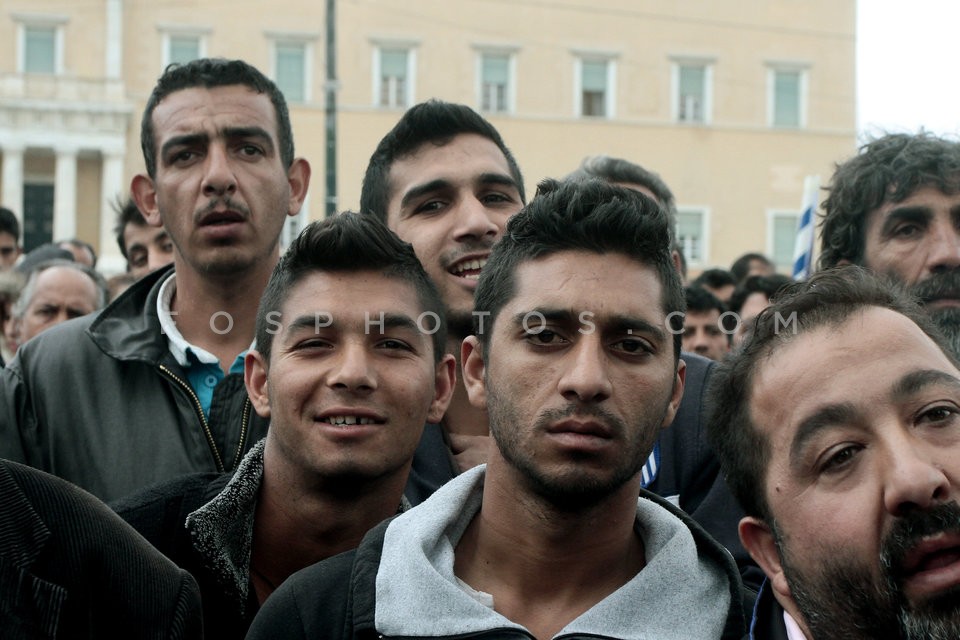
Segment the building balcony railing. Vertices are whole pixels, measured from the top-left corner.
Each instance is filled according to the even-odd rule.
[[[108,79],[80,78],[64,75],[29,74],[13,73],[0,73],[0,100],[9,101],[14,100],[68,102],[80,102],[90,104],[108,104],[113,103],[119,106],[127,103],[123,81],[118,79]]]

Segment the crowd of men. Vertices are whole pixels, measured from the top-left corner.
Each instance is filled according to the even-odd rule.
[[[884,135],[837,165],[824,206],[820,271],[805,282],[790,282],[761,254],[747,254],[726,270],[707,270],[685,288],[685,266],[675,238],[675,196],[658,175],[627,160],[595,156],[561,180],[544,179],[529,202],[518,162],[494,127],[470,107],[434,100],[410,108],[376,146],[364,175],[359,210],[310,224],[281,255],[279,237],[285,218],[298,212],[310,188],[311,164],[296,154],[287,105],[275,84],[242,60],[203,59],[166,69],[148,100],[140,128],[145,171],[132,179],[130,199],[118,207],[117,241],[129,262],[130,281],[111,303],[93,251],[75,242],[21,258],[16,217],[0,211],[0,260],[21,270],[22,290],[1,301],[17,336],[0,381],[0,625],[10,637],[255,638],[437,637],[820,640],[834,638],[946,639],[960,633],[960,376],[960,143],[922,133]]]

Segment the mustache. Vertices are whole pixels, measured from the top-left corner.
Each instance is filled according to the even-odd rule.
[[[229,197],[218,197],[212,199],[204,206],[196,211],[194,215],[195,222],[201,220],[207,215],[220,208],[237,212],[248,218],[250,214],[249,209],[244,205],[236,201]]]
[[[594,418],[610,427],[612,435],[619,437],[625,432],[626,428],[625,424],[603,408],[597,406],[572,403],[565,407],[546,410],[539,414],[536,424],[537,429],[543,429],[549,424],[566,418],[577,417],[589,417]]]
[[[960,297],[960,269],[949,269],[951,270],[936,273],[928,278],[917,283],[909,288],[909,293],[916,297],[923,304],[941,298],[955,298]]]
[[[881,548],[881,562],[887,574],[898,585],[905,576],[904,564],[907,553],[918,545],[924,538],[941,533],[960,534],[960,506],[956,501],[939,505],[931,509],[911,513],[897,520],[885,538]]]

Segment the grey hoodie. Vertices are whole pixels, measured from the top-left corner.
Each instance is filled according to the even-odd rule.
[[[645,544],[647,564],[633,579],[566,626],[557,636],[582,635],[641,640],[688,640],[720,638],[726,624],[733,594],[740,592],[734,563],[728,552],[702,554],[701,545],[719,546],[700,531],[697,538],[684,520],[688,517],[647,493],[638,499],[636,529]],[[460,636],[495,629],[524,629],[471,596],[458,583],[453,572],[454,550],[464,531],[481,507],[485,466],[479,466],[450,481],[423,504],[391,522],[385,534],[380,567],[376,577],[376,630],[388,637]]]

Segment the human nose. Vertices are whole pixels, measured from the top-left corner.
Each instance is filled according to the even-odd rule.
[[[496,219],[497,214],[493,213],[479,200],[471,194],[461,204],[458,211],[457,226],[454,236],[458,240],[473,238],[482,238],[487,237],[496,238],[502,233],[502,224]]]
[[[568,367],[561,377],[559,384],[559,390],[562,396],[569,401],[590,402],[599,402],[610,397],[612,388],[607,369],[605,356],[600,345],[593,340],[581,340],[572,347],[571,356],[567,363]]]
[[[348,343],[341,346],[339,355],[329,376],[329,385],[335,388],[348,389],[353,391],[362,390],[372,390],[376,388],[376,378],[368,350],[365,345]]]
[[[202,184],[203,194],[207,197],[228,195],[236,191],[236,180],[227,151],[222,145],[211,144],[208,150],[205,165],[205,172]]]
[[[892,516],[901,517],[912,511],[929,509],[937,503],[945,501],[950,491],[949,481],[944,472],[935,462],[933,451],[926,447],[906,440],[891,448],[891,453],[887,458],[887,468],[884,495],[885,508]]]
[[[960,232],[952,222],[940,221],[934,227],[931,249],[928,255],[928,268],[931,273],[938,273],[952,270],[960,267]]]

